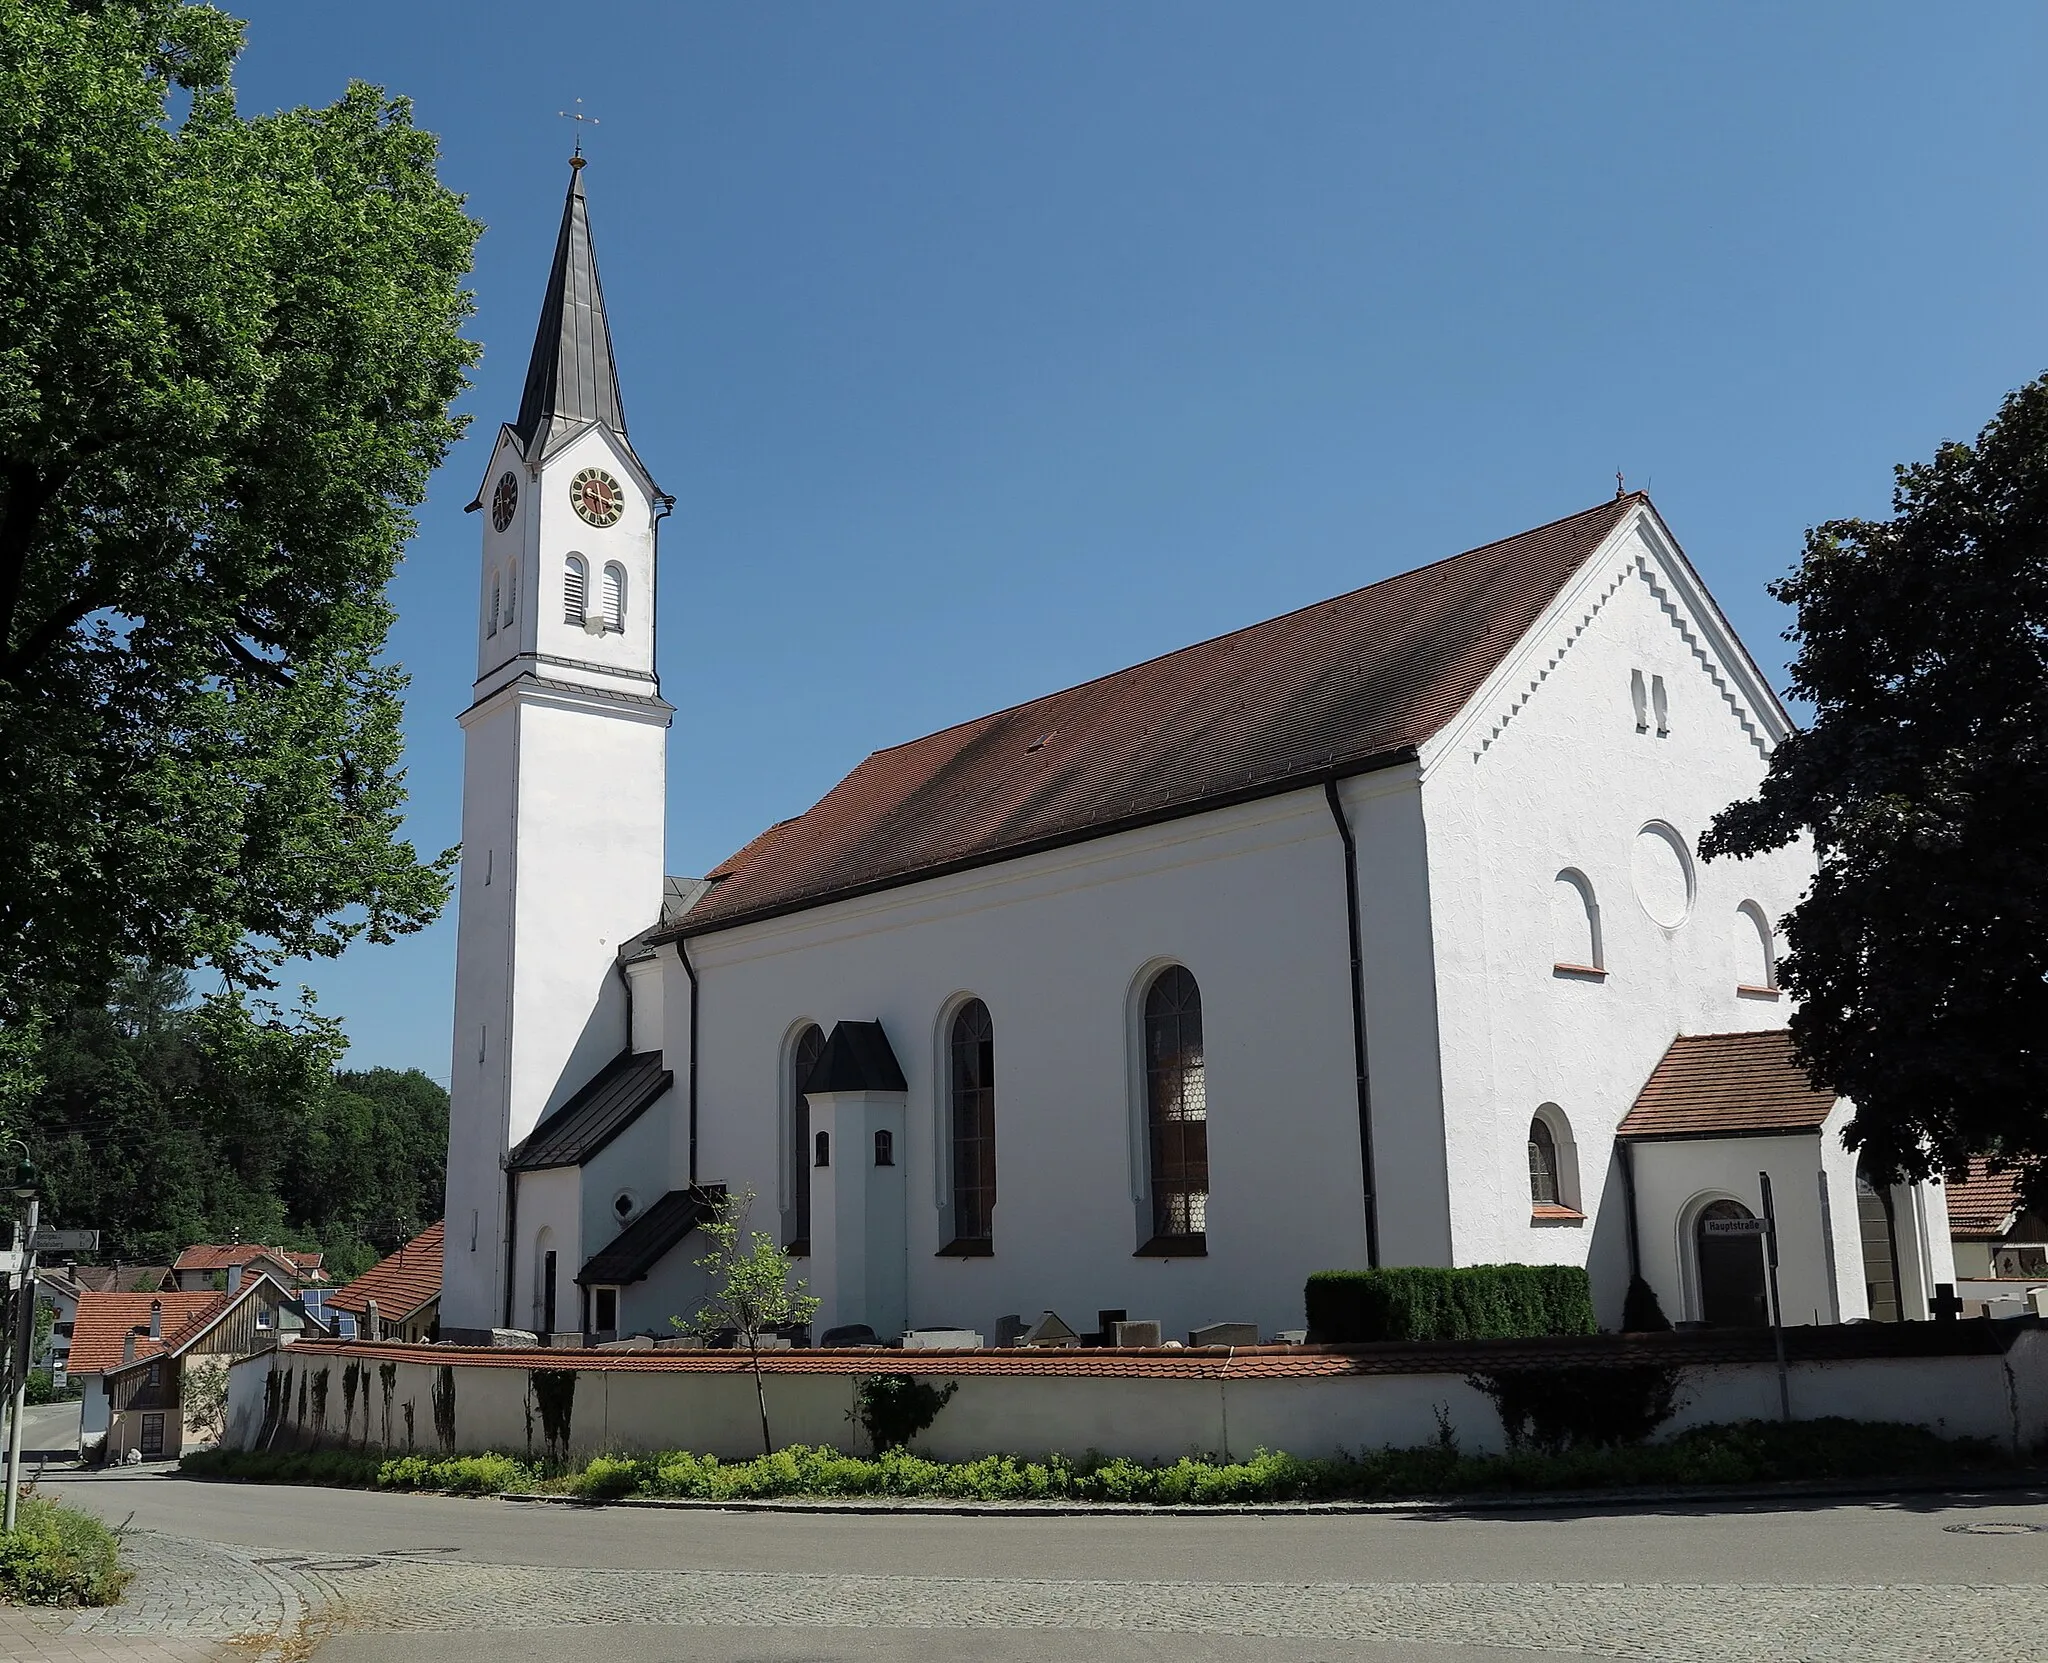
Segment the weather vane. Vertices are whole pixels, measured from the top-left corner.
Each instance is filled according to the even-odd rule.
[[[601,125],[600,119],[585,114],[582,109],[583,100],[578,96],[574,101],[576,108],[572,111],[558,111],[558,116],[577,122],[575,149],[572,156],[572,166],[580,167],[583,163],[583,155],[581,147],[581,125],[587,123],[591,125]]]

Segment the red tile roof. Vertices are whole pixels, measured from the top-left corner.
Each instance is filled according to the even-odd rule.
[[[361,1317],[369,1299],[376,1299],[382,1320],[400,1320],[441,1291],[443,1264],[444,1223],[439,1221],[349,1284],[327,1296],[326,1305]]]
[[[1463,707],[1579,567],[1646,499],[1638,493],[1312,606],[870,756],[806,814],[771,828],[716,869],[710,891],[684,916],[650,934],[658,942],[1015,855],[1212,804],[1308,785],[1331,773],[1396,759],[1440,730]]]
[[[1619,1137],[1643,1139],[1782,1134],[1818,1131],[1835,1104],[1834,1094],[1814,1089],[1793,1059],[1789,1034],[1781,1030],[1683,1037],[1674,1040],[1616,1131]]]
[[[101,1373],[122,1364],[124,1336],[134,1329],[149,1327],[152,1302],[161,1302],[162,1341],[137,1336],[135,1358],[157,1355],[176,1343],[194,1321],[204,1322],[226,1306],[235,1296],[222,1292],[109,1293],[88,1290],[80,1294],[66,1372],[74,1374]]]
[[[1952,1238],[1998,1240],[2011,1229],[2023,1207],[2020,1189],[2025,1175],[2018,1171],[1990,1172],[1987,1157],[1972,1157],[1965,1175],[1947,1181],[1945,1192]]]
[[[180,1272],[216,1272],[237,1266],[246,1267],[259,1259],[267,1259],[288,1276],[317,1279],[324,1254],[316,1252],[305,1253],[255,1244],[199,1244],[186,1248],[176,1259],[173,1269]]]
[[[1622,1360],[1690,1365],[1769,1360],[1773,1335],[1766,1329],[1722,1329],[1695,1332],[1440,1342],[1389,1342],[1349,1346],[1273,1346],[1193,1349],[1009,1348],[968,1351],[800,1350],[765,1353],[760,1360],[763,1373],[858,1375],[886,1373],[962,1378],[985,1375],[1203,1380],[1448,1373],[1517,1366],[1561,1366]],[[564,1368],[596,1372],[743,1373],[751,1367],[746,1352],[618,1351],[460,1347],[306,1339],[291,1347],[293,1357],[336,1355],[384,1361],[513,1369]],[[2024,1324],[1984,1322],[1828,1325],[1784,1329],[1787,1352],[1795,1360],[1866,1357],[2000,1354],[2015,1341]]]

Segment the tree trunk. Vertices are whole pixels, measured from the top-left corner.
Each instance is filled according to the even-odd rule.
[[[764,1456],[772,1454],[772,1444],[768,1417],[765,1404],[765,1390],[760,1365],[757,1337],[749,1334],[749,1346],[757,1395],[757,1402],[763,1439]]]

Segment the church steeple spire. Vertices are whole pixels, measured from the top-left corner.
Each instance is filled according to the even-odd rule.
[[[530,460],[561,434],[597,421],[625,439],[626,424],[589,223],[582,178],[585,162],[580,153],[571,162],[572,172],[557,243],[515,429]]]

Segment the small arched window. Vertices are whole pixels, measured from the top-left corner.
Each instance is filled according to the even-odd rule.
[[[564,564],[564,622],[578,626],[583,625],[587,615],[587,590],[588,572],[587,563],[580,555],[572,553],[566,557]]]
[[[1640,669],[1632,669],[1630,681],[1631,702],[1633,709],[1635,728],[1639,734],[1649,731],[1648,687],[1645,676]]]
[[[1196,1238],[1204,1235],[1210,1183],[1206,1131],[1206,1088],[1201,998],[1195,978],[1182,966],[1171,966],[1159,974],[1147,993],[1144,1010],[1144,1041],[1150,1176],[1154,1238]]]
[[[1557,874],[1551,890],[1551,927],[1554,967],[1559,971],[1569,973],[1604,973],[1604,965],[1599,912],[1592,885],[1582,872],[1568,867]]]
[[[1740,991],[1754,994],[1777,993],[1778,985],[1774,930],[1761,906],[1753,900],[1746,900],[1739,905],[1735,927]]]
[[[1651,679],[1651,704],[1656,734],[1660,737],[1668,736],[1670,729],[1668,695],[1663,675],[1653,675]]]
[[[625,624],[626,596],[626,574],[622,565],[613,561],[604,567],[602,575],[602,604],[605,627],[608,632],[622,632]]]
[[[993,1027],[986,1005],[978,999],[969,999],[955,1014],[949,1032],[949,1124],[952,1160],[952,1229],[955,1243],[991,1241],[996,1189],[996,1110]]]
[[[815,1166],[819,1168],[830,1168],[830,1135],[828,1131],[821,1130],[815,1134]]]
[[[893,1134],[889,1129],[878,1129],[874,1135],[874,1163],[876,1167],[894,1167]]]
[[[503,602],[500,615],[502,623],[509,626],[516,616],[519,566],[516,560],[505,568]]]
[[[807,1023],[790,1046],[790,1092],[791,1114],[789,1208],[786,1236],[788,1244],[808,1243],[811,1231],[811,1179],[812,1145],[809,1104],[804,1092],[805,1083],[825,1048],[825,1034],[815,1023]],[[817,1159],[818,1166],[828,1164],[822,1157]]]
[[[500,606],[500,580],[495,572],[491,577],[485,609],[486,615],[486,637],[494,636],[497,632]]]
[[[1554,1133],[1540,1116],[1531,1120],[1528,1136],[1528,1161],[1532,1207],[1553,1207],[1560,1204],[1557,1148]]]

